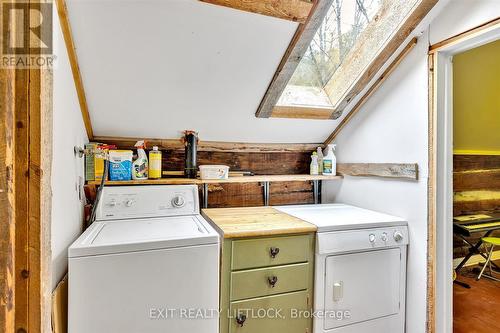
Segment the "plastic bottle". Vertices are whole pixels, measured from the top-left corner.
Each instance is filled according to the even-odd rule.
[[[162,177],[162,153],[163,152],[159,151],[158,146],[153,146],[153,151],[152,149],[149,153],[149,173],[148,175],[150,179],[158,179]]]
[[[310,172],[311,175],[317,175],[319,174],[319,170],[318,157],[317,152],[313,152],[311,157]]]
[[[148,179],[148,159],[146,153],[144,149],[145,145],[144,141],[138,141],[135,145],[135,147],[137,147],[138,158],[133,162],[132,167],[132,179],[137,180]]]
[[[321,147],[317,147],[318,163],[319,167],[318,172],[318,174],[323,174],[323,158],[324,158],[323,154],[322,149]]]
[[[335,146],[337,145],[333,144],[327,146],[327,154],[324,156],[323,161],[323,175],[336,175],[336,158],[334,154]]]

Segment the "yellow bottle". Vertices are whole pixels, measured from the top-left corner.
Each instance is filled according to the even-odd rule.
[[[153,148],[154,149],[149,152],[149,178],[152,179],[158,179],[162,177],[162,153],[163,152],[159,151],[158,146],[154,146]]]

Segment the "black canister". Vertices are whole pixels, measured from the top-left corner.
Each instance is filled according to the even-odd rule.
[[[197,150],[198,136],[197,132],[193,131],[186,130],[184,133],[185,155],[185,163],[184,174],[186,178],[197,178]]]

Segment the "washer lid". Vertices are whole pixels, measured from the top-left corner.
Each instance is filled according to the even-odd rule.
[[[402,218],[381,213],[345,204],[318,204],[314,205],[304,205],[286,206],[274,207],[283,212],[318,226],[318,232],[360,229],[407,225],[407,222]]]
[[[68,251],[69,257],[76,257],[108,254],[169,248],[209,244],[216,244],[218,241],[218,235],[214,229],[200,216],[178,216],[176,217],[170,217],[108,221],[96,222],[89,227],[70,247]]]

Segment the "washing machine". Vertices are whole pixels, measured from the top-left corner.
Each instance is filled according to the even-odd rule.
[[[185,185],[165,186],[150,185],[146,186],[105,186],[97,210],[97,220],[69,247],[69,312],[68,333],[136,333],[140,332],[157,333],[183,333],[187,332],[208,333],[218,333],[219,281],[219,235],[199,213],[198,186]]]
[[[321,204],[275,207],[279,210],[313,224],[318,227],[316,240],[314,302],[313,314],[314,333],[405,333],[406,271],[408,236],[407,222],[401,218],[345,204]]]

